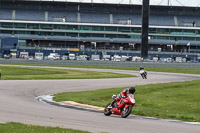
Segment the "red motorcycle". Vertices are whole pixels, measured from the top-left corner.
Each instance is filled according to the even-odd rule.
[[[125,118],[129,116],[132,110],[132,106],[133,108],[135,104],[135,100],[133,95],[131,94],[129,94],[129,96],[122,98],[118,101],[116,100],[114,100],[114,104],[112,104],[112,107],[110,102],[105,108],[104,111],[104,115],[108,116],[112,114],[121,115],[122,118]],[[117,98],[116,97],[114,94],[113,99]]]

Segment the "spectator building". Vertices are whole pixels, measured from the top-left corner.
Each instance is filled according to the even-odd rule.
[[[142,5],[126,4],[89,3],[60,1],[32,0],[27,1],[21,0],[0,0],[0,25],[1,51],[2,55],[7,54],[16,49],[17,54],[22,51],[27,51],[30,55],[34,55],[35,52],[43,52],[45,56],[52,52],[56,52],[62,55],[72,52],[79,54],[86,53],[90,55],[94,53],[100,54],[104,53],[112,55],[116,54],[123,55],[131,55],[133,56],[140,55],[141,43]],[[155,56],[166,57],[179,56],[197,58],[200,51],[200,7],[166,6],[151,5],[150,8],[149,33],[149,56],[151,57]],[[10,38],[15,38],[13,43],[10,44],[1,42],[8,42],[3,40]]]

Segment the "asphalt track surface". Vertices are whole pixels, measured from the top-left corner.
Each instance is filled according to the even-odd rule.
[[[57,126],[67,128],[77,129],[89,131],[94,132],[104,132],[127,133],[192,133],[196,133],[200,132],[200,125],[193,125],[182,123],[171,122],[159,120],[145,119],[141,119],[138,117],[129,117],[125,119],[121,118],[120,116],[112,115],[108,117],[102,113],[92,112],[60,107],[42,103],[36,100],[35,101],[35,97],[43,95],[53,94],[63,92],[93,90],[107,88],[118,87],[122,87],[134,85],[141,85],[148,84],[173,82],[180,81],[184,81],[195,80],[200,79],[200,75],[184,74],[161,73],[155,72],[149,72],[148,75],[149,75],[147,80],[141,79],[138,72],[134,71],[118,70],[94,69],[91,71],[100,71],[107,72],[105,71],[120,73],[126,73],[136,75],[139,77],[127,78],[96,79],[79,79],[57,80],[0,80],[0,122],[18,122],[26,124],[33,124],[45,126]],[[88,70],[92,69],[70,68],[59,68],[60,69],[67,69]],[[137,97],[136,100],[137,103]]]

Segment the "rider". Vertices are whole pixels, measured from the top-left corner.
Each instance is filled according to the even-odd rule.
[[[128,88],[123,90],[121,93],[116,96],[117,95],[113,95],[112,98],[114,99],[112,103],[110,104],[109,108],[112,108],[114,103],[117,101],[118,101],[122,98],[126,98],[127,97],[131,94],[133,95],[135,93],[136,89],[136,88],[132,86]],[[125,103],[123,103],[122,106],[123,107]]]
[[[141,77],[142,75],[143,80],[145,77],[143,76],[148,74],[147,73],[141,65],[140,68],[140,72],[139,70]]]

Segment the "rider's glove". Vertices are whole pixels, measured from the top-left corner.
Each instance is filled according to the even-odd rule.
[[[116,97],[116,95],[114,95],[113,94],[112,99],[115,99]]]
[[[122,98],[126,98],[127,97],[122,95]]]

